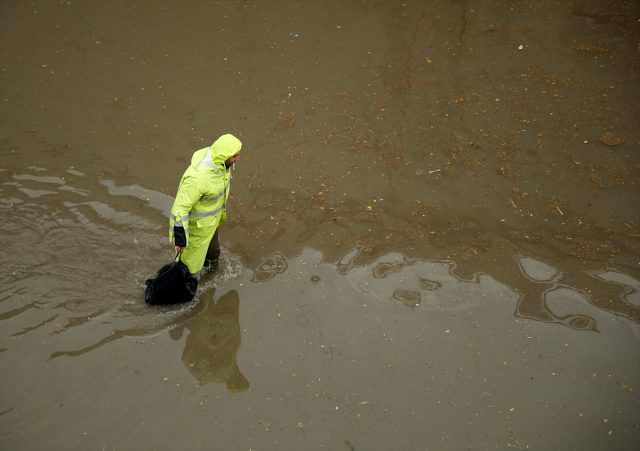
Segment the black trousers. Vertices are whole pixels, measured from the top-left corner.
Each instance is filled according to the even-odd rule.
[[[205,260],[205,264],[213,267],[217,267],[219,262],[219,257],[221,252],[220,248],[220,244],[218,234],[219,228],[217,228],[209,244]]]

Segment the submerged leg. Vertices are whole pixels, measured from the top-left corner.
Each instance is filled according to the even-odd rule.
[[[209,267],[209,271],[213,271],[217,270],[219,262],[219,257],[221,252],[219,240],[218,235],[218,230],[217,228],[209,244],[205,260],[205,265]]]

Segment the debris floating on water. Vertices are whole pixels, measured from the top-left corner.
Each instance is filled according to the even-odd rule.
[[[601,135],[599,139],[601,142],[609,146],[616,146],[621,144],[625,142],[625,137],[622,135],[615,133],[606,133],[602,135]]]
[[[421,170],[417,170],[415,173],[416,175],[427,174],[427,175],[433,173],[441,171],[441,169],[436,169],[438,170],[427,171],[425,172]]]

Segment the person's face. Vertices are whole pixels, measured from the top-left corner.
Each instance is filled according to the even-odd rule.
[[[239,161],[240,157],[239,156],[240,152],[239,150],[236,154],[225,161],[225,165],[228,167],[232,166],[235,162]]]

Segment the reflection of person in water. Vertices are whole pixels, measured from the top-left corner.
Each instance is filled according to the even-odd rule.
[[[184,325],[178,327],[170,331],[170,336],[175,340],[179,340],[182,336],[185,326],[190,332],[187,337],[182,359],[186,367],[202,386],[211,382],[226,383],[228,389],[231,393],[246,391],[249,387],[249,382],[242,374],[237,365],[236,356],[241,343],[241,338],[239,320],[239,296],[236,290],[228,292],[215,302],[213,300],[214,289],[208,297],[206,293],[201,298],[203,307],[201,312]]]

